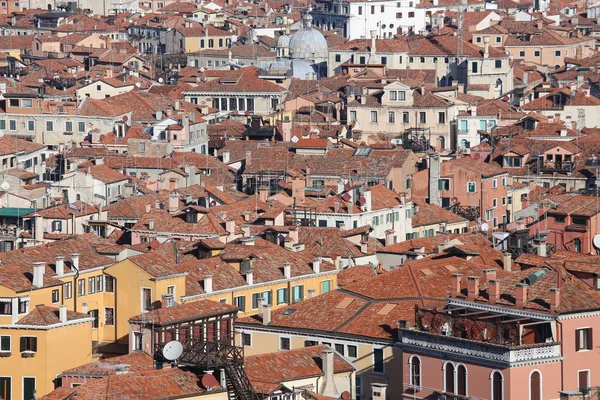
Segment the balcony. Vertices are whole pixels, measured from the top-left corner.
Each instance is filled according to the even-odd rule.
[[[455,337],[408,329],[400,329],[399,338],[403,348],[412,351],[430,353],[454,359],[483,363],[498,368],[507,368],[526,363],[544,362],[561,358],[560,344],[555,342],[541,343],[517,346],[502,345]]]

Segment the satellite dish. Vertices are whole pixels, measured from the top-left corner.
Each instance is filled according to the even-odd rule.
[[[136,82],[135,86],[138,88],[142,87],[141,86],[141,83],[140,82]]]
[[[452,200],[452,202],[453,204],[458,203],[459,199],[457,197],[453,197]]]
[[[600,234],[596,234],[593,239],[593,243],[596,248],[600,248]]]
[[[219,385],[219,384],[213,374],[204,374],[201,380],[201,385],[206,389],[210,389],[215,387]]]
[[[402,139],[398,138],[397,139],[393,139],[391,140],[391,144],[396,145],[402,145],[403,142]]]
[[[204,67],[200,67],[199,70],[200,72],[204,72],[205,70],[205,68]]]
[[[349,392],[348,391],[344,391],[344,393],[343,391],[340,397],[343,400],[350,400],[351,396]]]
[[[178,341],[171,341],[164,345],[162,350],[162,354],[165,359],[170,361],[174,361],[178,359],[181,355],[183,351],[183,345]]]
[[[160,83],[163,83],[164,81],[164,80],[162,77],[158,79],[159,84]]]
[[[297,143],[299,140],[297,136],[293,136],[291,139],[291,140],[293,143]]]
[[[10,188],[10,184],[8,182],[4,181],[0,186],[0,188],[1,188],[6,191],[7,190]],[[596,235],[599,236],[600,236],[600,235]]]
[[[485,232],[487,232],[489,230],[489,226],[488,223],[484,222],[481,226],[481,230]]]

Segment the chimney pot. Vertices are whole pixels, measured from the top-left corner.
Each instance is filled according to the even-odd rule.
[[[515,304],[517,308],[523,308],[527,300],[527,297],[528,285],[524,283],[518,283],[515,292]]]
[[[246,273],[246,281],[248,285],[253,285],[253,272],[252,270],[248,270]]]
[[[213,289],[213,276],[211,275],[205,275],[204,278],[204,283],[203,285],[205,294],[206,293],[212,293]]]
[[[66,257],[60,256],[56,256],[55,265],[55,270],[56,274],[60,277],[64,275],[64,258]]]
[[[485,282],[489,282],[491,280],[496,279],[496,269],[492,268],[488,269],[484,269],[484,278]]]
[[[511,253],[507,252],[505,252],[503,256],[503,269],[508,272],[511,272],[512,268],[512,257]]]
[[[453,274],[452,277],[452,287],[451,296],[452,298],[456,298],[461,292],[461,283],[463,275],[461,274]]]
[[[469,276],[468,279],[468,301],[473,301],[478,297],[479,293],[479,280],[480,278],[476,276]]]
[[[43,287],[43,278],[45,270],[45,262],[35,262],[33,265],[33,282],[32,282],[34,287],[39,288]]]
[[[313,259],[312,264],[313,270],[315,274],[319,274],[321,271],[321,259],[318,257]]]
[[[334,375],[334,353],[331,349],[327,349],[322,351],[322,366],[324,377],[323,382],[320,393],[325,396],[338,397],[339,395],[335,386]]]
[[[290,228],[288,236],[289,236],[293,244],[297,244],[299,240],[299,232],[298,228],[294,227],[292,228]]]
[[[153,219],[148,219],[148,229],[150,230],[154,230],[154,226],[155,220]]]
[[[286,279],[290,279],[291,277],[291,263],[285,263],[283,267],[284,275]]]
[[[82,304],[81,311],[82,313],[87,314],[88,312],[88,304],[87,302],[83,302]]]
[[[489,302],[490,304],[494,305],[496,304],[500,297],[500,283],[497,279],[493,279],[489,281],[489,290],[488,288]]]
[[[151,209],[151,204],[147,202],[146,204],[145,202],[145,213],[150,213]]]
[[[263,324],[264,325],[266,326],[270,324],[271,320],[271,306],[268,304],[263,304],[262,308],[262,312]]]
[[[550,311],[552,312],[556,312],[556,310],[560,305],[560,289],[558,288],[551,288],[550,291],[551,292],[550,297]]]
[[[61,323],[66,323],[68,319],[67,318],[67,306],[63,304],[59,306],[59,318]]]

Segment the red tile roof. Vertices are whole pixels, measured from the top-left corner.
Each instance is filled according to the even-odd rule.
[[[93,362],[76,367],[65,371],[59,377],[70,376],[80,376],[99,377],[125,373],[131,373],[141,371],[153,370],[156,367],[152,356],[142,351],[135,351],[132,353],[105,359],[101,359]],[[122,368],[117,368],[118,365]]]
[[[177,323],[220,315],[226,314],[237,313],[238,307],[229,304],[208,300],[201,300],[188,302],[170,307],[156,309],[152,311],[139,315],[131,317],[129,321],[145,324],[151,324],[159,326],[171,325]]]
[[[61,323],[59,316],[59,309],[55,307],[40,305],[36,305],[35,308],[17,322],[16,324],[22,326],[49,326],[56,325]],[[91,317],[87,314],[67,310],[67,321],[70,322],[72,321],[89,319]]]

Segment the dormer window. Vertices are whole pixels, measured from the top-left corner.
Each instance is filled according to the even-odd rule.
[[[406,92],[404,91],[390,91],[389,93],[389,97],[390,101],[406,101]]]

